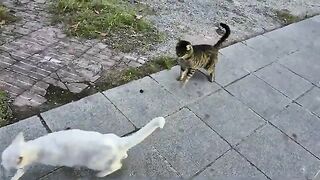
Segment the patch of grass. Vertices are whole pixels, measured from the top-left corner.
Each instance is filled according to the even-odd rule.
[[[177,65],[177,61],[173,57],[165,56],[160,56],[155,58],[141,66],[136,68],[132,67],[124,70],[115,72],[105,75],[105,77],[101,78],[96,84],[96,88],[98,91],[102,91],[125,84],[131,81],[139,79],[154,73],[161,71],[161,70],[170,69],[174,66]]]
[[[143,14],[137,14],[145,12],[141,8],[141,6],[138,7],[131,5],[124,1],[118,0],[57,0],[51,5],[50,9],[53,14],[53,23],[64,23],[67,34],[74,36],[91,39],[94,38],[99,38],[104,39],[106,43],[112,46],[113,48],[118,49],[124,52],[129,52],[134,50],[145,51],[152,47],[153,44],[161,42],[162,36],[151,24],[143,18]]]
[[[18,20],[18,18],[11,13],[8,8],[7,8],[3,5],[0,2],[0,28],[3,25],[8,24],[14,22]]]
[[[8,124],[10,120],[11,118],[12,120],[12,112],[9,105],[9,98],[5,91],[0,90],[0,127]]]
[[[292,14],[291,13],[290,11],[286,9],[281,9],[283,10],[277,10],[275,11],[277,19],[283,24],[285,25],[293,23],[299,21],[300,19],[299,17]]]

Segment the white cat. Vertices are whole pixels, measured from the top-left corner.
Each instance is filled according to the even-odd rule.
[[[96,132],[79,130],[77,129],[54,132],[30,141],[25,141],[22,132],[17,136],[10,145],[6,148],[2,154],[2,165],[6,170],[17,169],[16,173],[11,180],[18,180],[26,171],[29,165],[36,163],[40,163],[53,166],[80,167],[78,166],[86,167],[93,170],[99,171],[96,176],[99,177],[104,177],[120,169],[122,166],[121,160],[127,158],[127,152],[128,150],[141,142],[159,127],[163,128],[166,120],[162,117],[157,117],[152,120],[145,126],[135,133],[129,136],[124,137],[120,137],[114,134],[103,134]]]

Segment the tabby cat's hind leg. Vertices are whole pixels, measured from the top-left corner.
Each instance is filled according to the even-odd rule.
[[[214,73],[210,73],[208,77],[208,79],[210,82],[214,82],[215,80],[215,74]]]
[[[215,66],[212,66],[214,67],[210,70],[208,70],[209,74],[208,79],[210,82],[214,82],[215,80]]]

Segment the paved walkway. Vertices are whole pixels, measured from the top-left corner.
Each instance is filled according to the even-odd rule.
[[[35,116],[0,129],[0,152],[4,149],[19,131],[24,131],[28,140],[50,132],[64,129],[68,127],[99,131],[103,133],[114,132],[119,135],[124,135],[143,125],[156,116],[166,116],[167,122],[164,129],[156,131],[152,136],[129,152],[129,157],[125,160],[123,169],[103,179],[119,179],[134,176],[181,177],[186,178],[195,176],[200,179],[205,176],[228,177],[240,177],[244,178],[282,180],[286,178],[303,180],[314,175],[320,168],[320,53],[320,15],[312,18],[222,49],[217,69],[217,83],[209,83],[204,75],[199,73],[190,82],[184,90],[179,88],[179,84],[175,79],[178,74],[178,66],[169,71],[164,71],[107,91],[90,96],[80,100],[46,112],[41,113],[41,117]],[[76,170],[69,168],[58,168],[39,166],[35,166],[22,178],[28,180],[36,179],[47,180],[80,180],[95,179],[92,172],[88,170]]]
[[[56,86],[74,93],[78,93],[87,88],[89,83],[93,83],[104,73],[117,69],[117,70],[129,67],[134,67],[141,66],[144,62],[143,58],[139,57],[134,57],[128,54],[119,53],[111,50],[103,43],[97,40],[84,40],[68,37],[63,33],[63,27],[55,26],[51,26],[51,21],[48,6],[51,0],[0,0],[3,4],[15,12],[15,15],[22,19],[16,23],[7,25],[0,29],[0,88],[6,90],[14,101],[13,105],[20,106],[28,106],[37,107],[48,100],[44,97],[50,84]],[[22,2],[18,5],[14,2]]]

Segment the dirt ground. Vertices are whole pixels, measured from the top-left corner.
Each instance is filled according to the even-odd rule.
[[[155,52],[150,52],[150,54],[161,54],[166,53],[173,54],[175,44],[178,38],[183,38],[191,41],[194,43],[205,43],[214,44],[220,36],[216,32],[218,22],[224,22],[231,26],[232,33],[227,44],[233,42],[239,41],[280,27],[284,25],[283,18],[285,17],[279,17],[276,12],[285,12],[295,18],[302,18],[315,15],[320,13],[320,0],[243,0],[146,0],[141,2],[148,4],[153,9],[154,13],[153,15],[146,17],[150,20],[157,26],[159,30],[163,31],[168,34],[166,42],[161,44]]]

